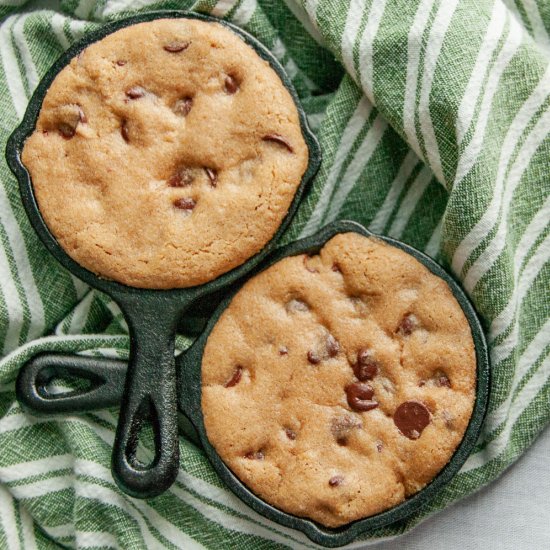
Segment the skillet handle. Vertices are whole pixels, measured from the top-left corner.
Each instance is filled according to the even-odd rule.
[[[169,303],[151,303],[144,299],[135,301],[125,308],[131,338],[130,359],[112,456],[112,470],[114,479],[123,491],[136,498],[150,498],[160,494],[169,488],[176,479],[179,465],[179,448],[176,391],[175,344],[175,334],[181,308]],[[146,465],[136,456],[140,435],[145,424],[149,424],[154,434],[154,458]]]
[[[23,408],[33,414],[44,414],[49,415],[84,412],[118,406],[121,401],[127,364],[125,361],[120,360],[53,353],[47,353],[36,356],[26,363],[19,372],[16,384],[16,395]],[[49,385],[55,378],[75,378],[88,383],[89,387],[82,390],[74,390],[52,394],[48,389]]]

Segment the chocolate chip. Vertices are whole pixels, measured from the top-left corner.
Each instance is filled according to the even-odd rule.
[[[341,271],[340,267],[337,263],[333,263],[332,268],[331,268],[333,272],[341,273]]]
[[[235,370],[232,376],[224,385],[225,388],[229,388],[232,387],[236,385],[240,382],[242,375],[243,368],[239,365]]]
[[[125,92],[125,93],[128,98],[133,100],[141,98],[145,96],[147,92],[146,91],[143,87],[139,86],[134,86],[130,88]]]
[[[83,110],[79,105],[73,104],[64,106],[61,108],[62,112],[61,116],[63,120],[57,124],[57,129],[61,136],[66,139],[71,139],[76,134],[76,130],[79,123],[87,123],[87,118]]]
[[[430,386],[451,388],[451,383],[447,375],[441,370],[436,370],[431,376],[431,377],[427,379],[421,379],[418,383],[418,387],[423,387],[427,385]]]
[[[236,79],[231,75],[227,75],[225,78],[224,82],[224,86],[226,93],[230,94],[234,94],[238,91],[239,87],[239,85]]]
[[[284,355],[288,355],[288,348],[285,346],[281,346],[279,349],[279,355],[284,356]]]
[[[185,50],[189,47],[190,43],[191,42],[181,41],[173,41],[163,46],[164,50],[171,53],[178,53]]]
[[[430,422],[430,413],[425,405],[417,401],[408,401],[401,404],[395,412],[393,417],[395,425],[404,436],[410,439],[418,439],[423,431]]]
[[[336,475],[332,477],[331,477],[328,483],[330,487],[336,487],[342,484],[344,480],[344,477],[341,475]]]
[[[316,365],[320,363],[321,359],[319,355],[313,350],[309,350],[307,353],[307,358],[310,364]]]
[[[288,151],[292,153],[294,152],[293,148],[286,138],[278,134],[274,133],[272,134],[268,134],[262,137],[263,142],[264,141],[268,141],[276,143],[285,147]]]
[[[411,313],[406,315],[405,315],[400,324],[397,331],[400,335],[408,336],[419,326],[419,322],[417,317]]]
[[[183,198],[176,199],[173,203],[173,205],[177,208],[182,210],[191,211],[195,208],[196,204],[195,200],[191,198],[185,197],[181,197]]]
[[[168,179],[167,184],[171,187],[185,187],[190,185],[194,180],[194,176],[192,170],[186,167],[183,167],[179,169]]]
[[[328,334],[326,341],[326,349],[328,356],[332,358],[338,355],[339,351],[340,351],[340,346],[337,340],[331,335],[333,334]]]
[[[193,99],[190,97],[185,97],[178,100],[175,104],[173,110],[175,114],[179,115],[184,117],[188,115],[193,105]]]
[[[68,123],[63,122],[58,124],[58,130],[62,137],[66,139],[71,139],[76,133],[76,126],[72,126],[72,125]]]
[[[295,440],[297,436],[296,432],[293,430],[289,428],[286,428],[285,431],[286,436],[291,440]]]
[[[116,63],[117,66],[123,66],[127,64],[127,61],[125,60],[117,60]]]
[[[300,300],[295,299],[291,299],[286,305],[285,308],[288,313],[299,312],[306,312],[309,310],[309,306],[304,302]]]
[[[217,185],[217,180],[218,178],[217,171],[211,168],[205,167],[204,169],[208,178],[210,182],[211,187],[215,188]]]
[[[260,451],[251,451],[245,454],[244,458],[251,460],[263,460],[265,456],[262,450],[258,450]]]
[[[449,379],[446,374],[440,371],[436,374],[436,381],[435,379],[436,386],[440,387],[444,387],[451,388],[451,384]]]
[[[361,348],[357,354],[357,360],[353,367],[355,375],[360,381],[365,381],[373,379],[378,372],[378,362],[372,358],[372,351],[366,348]]]
[[[373,388],[368,384],[361,382],[355,382],[345,387],[348,405],[354,410],[362,412],[371,410],[379,406],[378,402],[372,400],[374,393]]]
[[[122,120],[121,125],[120,131],[123,138],[126,142],[129,142],[129,131],[127,123],[127,120]]]

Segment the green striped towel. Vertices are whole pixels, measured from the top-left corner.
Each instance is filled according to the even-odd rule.
[[[24,113],[29,96],[54,59],[76,39],[102,23],[136,11],[164,8],[194,9],[228,19],[255,35],[279,58],[292,79],[325,153],[322,167],[284,242],[309,234],[325,223],[340,218],[355,219],[375,231],[401,239],[437,258],[461,280],[482,318],[490,345],[493,378],[489,414],[476,449],[454,481],[427,507],[407,521],[370,534],[370,540],[404,533],[431,514],[493,480],[528,447],[550,418],[550,67],[550,3],[546,0],[302,0],[201,0],[197,2],[106,0],[63,0],[49,3],[6,0],[0,3],[0,134],[2,147]],[[183,431],[180,441],[181,465],[177,482],[167,494],[148,502],[131,499],[116,490],[109,468],[117,410],[53,419],[36,418],[23,413],[14,398],[14,380],[19,367],[37,351],[61,350],[96,355],[127,357],[127,328],[116,305],[102,294],[90,289],[64,271],[42,247],[24,215],[15,180],[0,158],[0,354],[0,548],[217,548],[295,548],[313,546],[304,536],[263,519],[229,493],[214,474],[195,440]],[[176,344],[185,348],[191,341],[182,334]]]

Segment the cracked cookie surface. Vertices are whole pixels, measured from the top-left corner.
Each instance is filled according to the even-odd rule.
[[[448,462],[464,434],[471,415],[475,396],[476,368],[475,350],[468,321],[446,283],[406,252],[376,239],[348,233],[335,236],[316,255],[287,257],[248,281],[233,299],[209,335],[202,360],[202,410],[209,440],[232,471],[262,499],[289,513],[311,519],[333,528],[393,507],[424,487]]]
[[[42,217],[60,244],[75,261],[101,276],[132,286],[148,288],[183,288],[207,282],[239,265],[261,250],[276,232],[288,210],[308,163],[308,151],[302,134],[296,105],[274,69],[237,35],[220,24],[187,19],[161,19],[124,28],[87,47],[57,75],[45,97],[34,133],[26,141],[21,159],[29,171]]]

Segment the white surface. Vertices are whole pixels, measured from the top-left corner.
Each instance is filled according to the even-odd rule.
[[[519,550],[550,550],[550,428],[547,428],[524,455],[496,481],[481,491],[438,514],[421,524],[409,534],[388,542],[365,546],[365,550]]]

